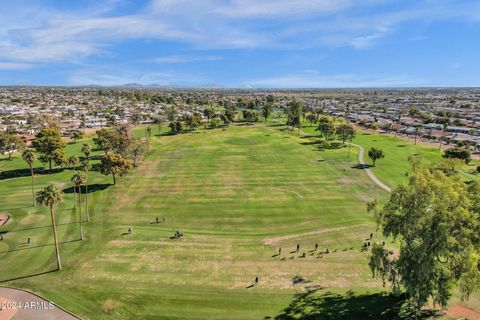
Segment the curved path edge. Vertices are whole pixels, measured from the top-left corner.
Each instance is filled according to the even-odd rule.
[[[363,168],[370,179],[378,186],[384,190],[388,192],[391,192],[391,188],[384,183],[375,176],[375,175],[366,163],[364,159],[364,157],[365,149],[361,146],[357,144],[351,143],[351,145],[357,147],[359,150],[359,159],[358,159],[360,164],[363,165]],[[311,134],[300,129],[299,133],[310,136]]]
[[[49,320],[81,320],[81,318],[75,314],[54,303],[55,309],[42,309],[38,310],[32,309],[18,309],[13,315],[11,319],[13,320],[18,319],[32,320],[36,319]],[[7,286],[0,286],[0,298],[5,298],[11,301],[22,303],[22,304],[30,302],[39,302],[48,303],[52,301],[28,290],[24,289]],[[1,319],[1,312],[0,317]]]
[[[363,165],[363,168],[371,180],[381,188],[388,192],[391,192],[391,188],[377,178],[370,168],[369,168],[364,159],[365,150],[362,146],[355,144],[351,144],[359,149],[359,158],[358,160],[361,165]]]

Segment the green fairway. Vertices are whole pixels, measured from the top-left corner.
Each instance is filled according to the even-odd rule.
[[[261,319],[289,313],[305,298],[326,302],[336,297],[352,308],[353,315],[361,310],[379,315],[392,298],[375,295],[382,290],[380,281],[372,279],[368,266],[368,253],[360,252],[360,247],[372,231],[377,235],[372,217],[365,212],[365,203],[375,198],[384,199],[388,195],[371,182],[363,170],[355,169],[357,150],[347,159],[347,148],[319,151],[314,139],[296,137],[279,127],[232,127],[225,129],[206,130],[174,136],[157,136],[152,139],[152,150],[140,166],[111,187],[111,179],[94,170],[89,174],[91,222],[85,224],[86,241],[79,241],[79,223],[72,206],[73,194],[69,191],[71,170],[50,174],[42,173],[35,177],[37,189],[51,182],[67,192],[64,203],[57,208],[62,258],[65,270],[54,272],[54,249],[47,208],[30,207],[30,176],[10,178],[4,174],[0,183],[0,213],[10,214],[13,218],[2,230],[7,232],[0,248],[2,267],[1,280],[27,277],[8,281],[9,285],[32,289],[87,319]],[[13,161],[1,161],[8,174],[14,169],[24,176],[27,166],[17,155]],[[403,172],[388,181],[388,172],[381,171],[388,158],[379,163],[377,174],[388,183],[397,181]],[[68,153],[80,155],[81,142],[68,146]],[[314,288],[321,289],[315,298],[298,294]],[[180,239],[170,240],[177,229],[186,234]],[[154,218],[164,216],[167,221],[156,224]],[[34,237],[31,247],[24,244],[29,236]],[[134,229],[132,234],[124,234],[130,226]],[[255,277],[259,277],[258,285],[252,287]],[[347,290],[353,290],[354,296],[346,295]],[[317,252],[313,252],[315,242],[319,245]],[[275,257],[280,246],[283,253]],[[301,249],[293,253],[298,243]],[[365,303],[373,304],[365,310]],[[317,254],[328,249],[330,253]],[[389,320],[388,313],[381,316]],[[25,277],[46,272],[39,276]]]
[[[363,131],[358,131],[353,142],[365,148],[365,161],[370,164],[372,160],[368,159],[367,153],[370,148],[375,147],[382,149],[385,154],[385,158],[378,160],[375,167],[370,167],[374,174],[383,182],[392,187],[402,182],[406,182],[406,176],[410,169],[409,157],[414,156],[419,156],[425,161],[429,163],[441,161],[443,152],[436,147],[427,146],[397,137]],[[477,175],[471,173],[478,166],[478,161],[472,161],[468,166],[460,167],[466,180],[478,179]],[[305,126],[302,130],[309,134],[318,135],[318,131],[315,131],[315,127],[311,126]]]

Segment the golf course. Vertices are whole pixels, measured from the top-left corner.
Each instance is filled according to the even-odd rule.
[[[85,319],[397,319],[403,298],[392,296],[380,280],[373,278],[368,264],[369,252],[361,250],[365,241],[386,241],[393,251],[398,246],[390,239],[383,239],[372,215],[366,212],[366,203],[373,200],[385,201],[389,194],[375,184],[358,164],[358,148],[345,146],[333,149],[319,149],[317,133],[311,128],[303,128],[310,135],[292,133],[283,126],[258,124],[250,126],[232,126],[171,135],[164,132],[154,132],[147,155],[132,171],[113,184],[111,176],[101,175],[99,167],[102,150],[94,150],[90,156],[92,168],[88,175],[88,195],[89,223],[83,218],[84,240],[80,240],[79,214],[75,208],[71,168],[56,169],[51,173],[36,159],[34,185],[38,191],[50,183],[64,192],[64,199],[55,210],[63,269],[56,271],[54,244],[48,206],[32,206],[31,171],[18,153],[9,161],[4,155],[0,160],[0,215],[11,217],[0,230],[4,238],[0,243],[1,285],[30,289]],[[407,180],[408,156],[419,154],[429,161],[441,159],[440,151],[388,137],[358,132],[353,142],[364,147],[379,146],[386,154],[371,171],[382,181],[391,187]],[[80,156],[83,142],[95,146],[88,137],[67,146],[67,154]],[[478,293],[465,305],[479,311]],[[135,133],[140,136],[144,131],[140,128]],[[183,237],[173,237],[178,230]]]

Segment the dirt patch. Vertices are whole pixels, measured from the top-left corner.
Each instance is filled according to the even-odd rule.
[[[120,305],[121,304],[117,301],[113,299],[109,298],[110,299],[107,299],[105,303],[102,305],[102,309],[104,312],[108,312],[114,309]]]
[[[0,227],[1,227],[7,223],[10,218],[10,215],[6,214],[0,214]]]
[[[41,222],[41,221],[45,220],[45,216],[43,215],[28,215],[23,218],[22,218],[20,222],[23,224],[28,224]]]
[[[339,179],[338,178],[336,182],[340,184],[346,185],[359,184],[359,180],[357,179],[352,178],[348,177],[343,177]]]
[[[368,195],[364,193],[357,193],[356,196],[357,199],[363,202],[369,202],[375,199],[370,195]]]
[[[346,230],[363,226],[367,226],[367,224],[361,224],[357,225],[347,226],[344,227],[330,228],[314,231],[298,234],[294,234],[285,236],[275,237],[271,237],[263,239],[263,243],[266,245],[275,245],[282,241],[294,239],[304,237],[312,236],[320,234],[339,231]]]
[[[458,319],[480,320],[480,313],[468,308],[459,305],[455,305],[447,310],[446,315],[453,318]]]

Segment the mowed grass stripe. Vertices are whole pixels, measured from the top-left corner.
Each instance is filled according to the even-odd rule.
[[[10,284],[34,289],[88,319],[110,319],[131,318],[156,319],[258,319],[279,314],[291,301],[292,295],[301,288],[291,282],[295,276],[306,277],[311,285],[323,286],[335,291],[358,290],[381,290],[380,283],[371,279],[366,255],[359,250],[364,240],[375,228],[372,217],[365,212],[365,201],[387,196],[371,182],[362,170],[353,169],[354,152],[348,160],[345,148],[321,152],[297,138],[271,128],[255,127],[232,127],[225,129],[207,130],[192,134],[154,137],[151,152],[140,166],[119,181],[117,186],[93,192],[90,197],[92,222],[86,225],[86,241],[66,243],[61,247],[65,271],[14,281]],[[50,253],[25,251],[23,256],[7,255],[8,266],[16,266],[29,260],[32,265],[45,266],[44,262],[52,260],[53,246]],[[65,203],[58,207],[60,222],[76,221],[72,210],[72,195],[67,193]],[[39,176],[39,183],[68,183],[71,172]],[[78,224],[63,227],[62,242],[78,236]],[[91,183],[102,185],[110,183],[111,179],[92,171]],[[13,180],[17,190],[30,187],[28,177]],[[49,243],[50,232],[47,228],[34,229],[45,243]],[[321,257],[312,250],[315,243],[319,243],[319,251],[328,249],[332,252]],[[176,229],[186,233],[181,240],[169,240]],[[260,277],[260,286],[248,289],[256,276]],[[152,224],[156,217],[166,216],[166,223]],[[133,235],[122,235],[130,225],[134,228]],[[272,257],[280,245],[283,249],[281,257]],[[44,208],[36,208],[35,213],[49,214]],[[19,224],[11,227],[13,238],[16,228],[23,227]],[[300,253],[292,252],[297,244],[301,246]],[[78,152],[78,146],[74,146],[68,152]],[[5,195],[10,196],[9,190],[0,189]],[[28,213],[22,209],[19,219]],[[20,205],[22,201],[20,197],[14,201]],[[28,192],[23,200],[28,204]]]

